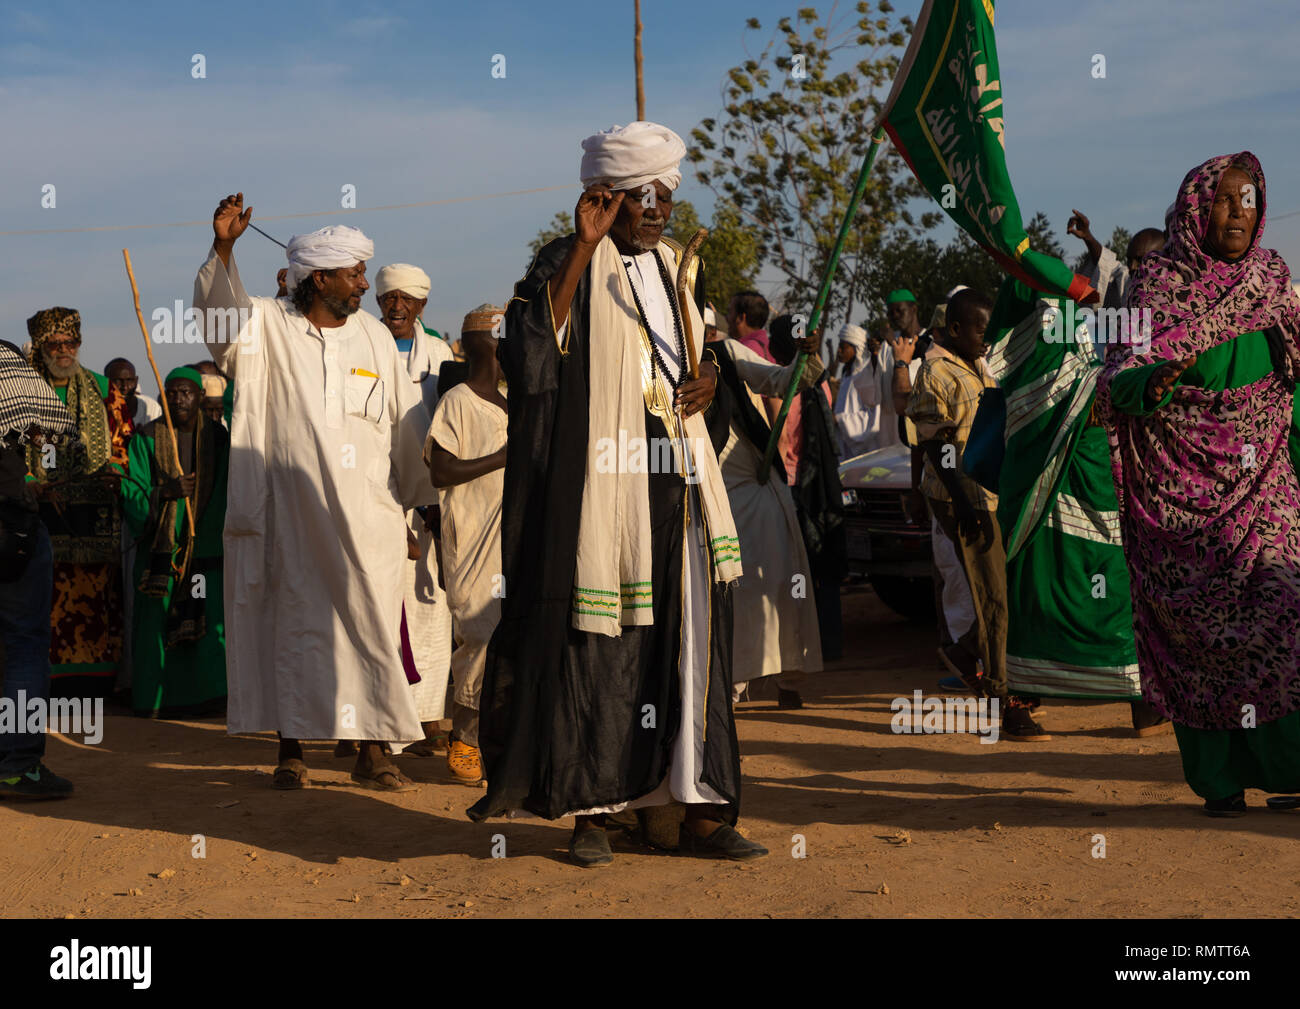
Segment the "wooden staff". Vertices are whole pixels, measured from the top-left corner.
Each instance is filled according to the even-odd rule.
[[[140,305],[140,299],[128,249],[123,249],[124,260],[133,295],[135,311],[145,344],[147,356],[160,391],[160,398],[164,421],[169,432],[174,464],[177,472],[183,474],[179,456],[178,445],[162,381],[152,352],[151,343]],[[195,526],[194,517],[189,498],[184,496],[185,512],[191,544],[195,537]]]
[[[693,379],[699,379],[698,356],[692,330],[690,315],[687,308],[688,295],[686,288],[690,263],[697,255],[699,248],[709,233],[707,229],[700,228],[686,245],[678,268],[676,282],[676,293],[683,326],[690,372]]]

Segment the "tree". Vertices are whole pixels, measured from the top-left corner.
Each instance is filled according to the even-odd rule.
[[[959,284],[974,288],[994,298],[1006,274],[997,261],[964,232],[959,230],[953,240],[943,247],[931,237],[897,236],[887,241],[867,268],[863,292],[869,317],[862,324],[872,333],[886,326],[885,299],[890,291],[900,288],[910,289],[918,299],[918,317],[923,326],[929,322],[935,307],[945,304],[948,291]],[[1033,248],[1060,257],[1063,252],[1045,214],[1038,212],[1025,227]]]
[[[575,228],[572,216],[569,212],[562,211],[555,214],[549,225],[540,230],[536,237],[529,243],[530,253],[530,261],[525,268],[525,272],[531,265],[531,261],[544,246],[554,239],[574,233]]]
[[[754,287],[758,265],[758,241],[753,233],[742,225],[739,213],[732,204],[720,200],[715,206],[710,234],[701,245],[699,254],[704,263],[706,294],[715,305],[723,310],[733,294]],[[696,210],[689,201],[674,202],[668,227],[670,237],[684,245],[690,240],[701,225]]]
[[[1132,236],[1129,231],[1121,226],[1116,226],[1112,232],[1111,238],[1104,245],[1112,251],[1121,262],[1126,262],[1128,246]],[[1082,273],[1091,261],[1086,249],[1074,259],[1073,268],[1075,272]]]
[[[899,65],[899,54],[913,25],[908,16],[891,23],[889,0],[875,3],[858,2],[855,21],[836,20],[834,6],[825,20],[811,6],[778,23],[778,31],[757,56],[728,71],[723,87],[723,119],[705,119],[691,133],[692,146],[687,154],[699,181],[735,207],[741,225],[755,234],[760,264],[770,264],[784,276],[783,301],[811,309],[870,141],[871,128]],[[926,195],[896,152],[888,148],[879,155],[846,241],[827,313],[842,314],[854,303],[887,236],[913,234],[934,226],[942,215],[929,210],[914,218],[907,203]],[[760,32],[760,23],[751,17],[746,28]]]

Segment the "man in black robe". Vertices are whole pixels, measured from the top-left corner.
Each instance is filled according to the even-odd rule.
[[[678,850],[748,861],[768,852],[736,831],[740,789],[739,753],[731,703],[731,601],[726,580],[740,571],[720,532],[733,528],[718,474],[716,456],[727,440],[731,406],[712,362],[701,362],[699,379],[691,379],[682,332],[686,312],[702,337],[702,291],[678,306],[671,287],[682,251],[663,237],[685,147],[673,131],[645,122],[588,137],[581,175],[585,190],[575,210],[576,233],[553,241],[541,249],[510,303],[498,355],[510,387],[502,525],[503,611],[488,653],[481,700],[480,739],[488,782],[488,794],[468,812],[476,821],[521,808],[550,819],[576,815],[569,857],[584,868],[612,862],[604,815],[678,801],[687,805]],[[618,550],[618,541],[584,525],[584,495],[589,493],[599,405],[611,394],[598,366],[618,339],[640,357],[643,400],[632,403],[650,446],[672,444],[679,466],[648,466],[649,582],[623,581],[622,624],[613,634],[580,629],[584,593],[574,587],[593,545]],[[692,457],[681,476],[683,450]]]

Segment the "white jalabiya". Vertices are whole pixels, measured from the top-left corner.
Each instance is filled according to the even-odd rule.
[[[784,672],[811,672],[822,670],[822,650],[809,562],[789,485],[774,476],[761,485],[757,479],[762,466],[762,450],[755,447],[733,419],[728,439],[719,459],[737,529],[745,572],[734,588],[733,682],[738,683]],[[742,380],[756,394],[770,397],[783,396],[793,375],[794,365],[776,366],[734,339],[727,344]],[[800,389],[809,388],[823,370],[822,361],[811,355],[801,378]]]
[[[889,444],[884,428],[884,391],[880,386],[891,377],[888,370],[893,364],[893,357],[889,358],[889,365],[885,364],[885,347],[881,347],[879,368],[872,368],[871,359],[865,354],[860,354],[853,360],[858,369],[840,380],[840,392],[835,399],[835,428],[840,440],[840,458],[846,460]]]
[[[965,571],[955,545],[944,532],[937,519],[931,516],[932,528],[932,553],[935,565],[942,579],[941,603],[942,611],[940,618],[945,624],[950,640],[955,642],[972,627],[975,621],[974,603]]]
[[[452,649],[452,617],[445,590],[438,586],[438,571],[434,537],[418,514],[412,511],[406,515],[408,528],[416,538],[420,555],[416,561],[408,561],[403,598],[406,616],[408,638],[415,664],[421,680],[411,686],[421,723],[444,718]],[[405,357],[406,370],[431,418],[438,404],[437,385],[440,364],[453,356],[444,341],[428,335],[417,317],[411,347],[405,353],[398,351],[399,359]],[[379,272],[381,277],[395,267],[386,267]]]
[[[403,355],[399,350],[399,356],[405,356],[404,364],[410,380],[417,384],[426,412],[432,417],[438,402],[437,390],[440,368],[443,363],[454,359],[454,354],[445,340],[430,335],[426,332],[420,319],[415,319],[411,348]]]
[[[454,621],[456,649],[451,658],[455,703],[478,711],[488,643],[500,617],[503,590],[501,571],[501,514],[504,480],[503,467],[468,482],[439,490],[445,589]],[[449,391],[438,406],[425,444],[425,459],[431,458],[433,443],[464,461],[492,455],[506,445],[507,412],[481,398],[464,382]]]
[[[137,392],[137,406],[134,416],[134,423],[137,428],[162,416],[162,409],[160,404],[155,398]]]
[[[222,343],[220,333],[205,334],[215,361],[236,383],[224,541],[230,733],[278,730],[290,738],[412,741],[423,737],[411,691],[401,668],[400,612],[407,557],[404,511],[435,499],[420,450],[429,419],[398,356],[390,332],[372,315],[357,311],[341,327],[318,330],[285,299],[249,298],[232,259],[228,270],[213,250],[195,278],[194,306],[202,319],[209,308],[248,312],[237,341]]]
[[[446,591],[438,586],[438,566],[433,534],[418,513],[413,510],[406,514],[407,527],[416,538],[420,555],[417,560],[407,560],[403,596],[409,644],[420,681],[410,686],[420,722],[437,721],[445,716],[452,650],[452,618]]]

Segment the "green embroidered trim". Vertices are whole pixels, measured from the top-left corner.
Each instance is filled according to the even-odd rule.
[[[594,615],[612,618],[615,618],[615,614],[597,611],[585,610],[575,606],[574,611],[575,613],[587,615]]]
[[[584,594],[597,595],[614,596],[618,594],[612,591],[592,589],[581,587],[575,587],[574,590],[575,594]]]

